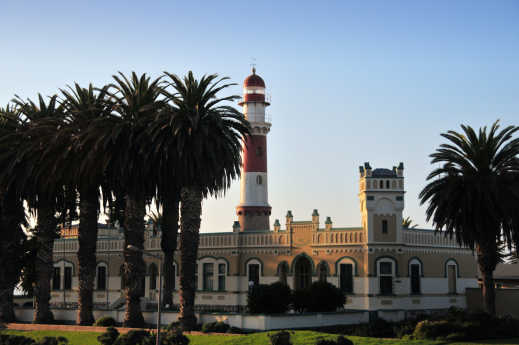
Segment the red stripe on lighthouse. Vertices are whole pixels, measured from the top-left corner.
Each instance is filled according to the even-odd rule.
[[[246,145],[244,146],[243,159],[243,168],[245,172],[267,172],[267,147],[266,136],[260,135],[254,135],[246,137]]]

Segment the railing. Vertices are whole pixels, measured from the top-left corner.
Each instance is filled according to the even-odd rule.
[[[364,232],[361,228],[361,230],[335,231],[322,231],[317,233],[313,235],[313,244],[316,245],[328,246],[333,245],[356,244],[360,244],[364,242]]]
[[[423,230],[403,230],[403,241],[408,244],[416,246],[437,247],[442,247],[459,248],[459,245],[456,241],[455,237],[452,238],[446,237],[444,233],[437,232],[433,231]]]

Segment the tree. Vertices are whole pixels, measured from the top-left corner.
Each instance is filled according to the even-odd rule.
[[[62,104],[65,114],[65,125],[60,128],[45,157],[55,162],[52,173],[73,186],[79,193],[79,217],[78,240],[79,248],[77,253],[79,282],[77,323],[81,325],[91,325],[95,320],[93,314],[93,293],[96,270],[96,243],[97,243],[100,188],[103,184],[105,175],[102,165],[103,161],[89,155],[92,146],[84,145],[79,141],[80,135],[88,129],[92,121],[108,116],[112,110],[112,104],[109,100],[108,85],[96,91],[91,83],[87,88],[82,88],[77,83],[72,87],[60,90],[63,98]],[[85,158],[94,159],[94,164],[85,165],[91,169],[82,169]]]
[[[493,272],[499,260],[499,244],[501,240],[510,248],[519,242],[519,139],[513,137],[519,127],[509,126],[500,131],[499,121],[495,121],[488,133],[486,127],[480,128],[478,132],[466,125],[461,126],[463,133],[452,131],[441,134],[448,142],[443,144],[431,156],[431,163],[443,163],[443,166],[432,171],[427,178],[429,182],[420,193],[421,204],[428,203],[426,215],[428,220],[432,219],[433,224],[437,231],[444,231],[446,235],[455,236],[459,244],[467,246],[476,251],[479,268],[482,274],[483,282],[482,292],[486,311],[491,314],[495,314],[495,297],[493,279]]]
[[[5,185],[0,185],[0,261],[2,264],[0,266],[0,322],[11,322],[15,320],[13,305],[13,297],[14,289],[20,279],[23,261],[20,259],[24,254],[24,248],[26,236],[21,226],[27,226],[25,211],[23,205],[23,200],[20,195],[16,193],[15,189]],[[7,136],[13,135],[19,130],[21,123],[17,109],[8,104],[5,108],[0,108],[0,143]],[[5,174],[5,165],[2,164],[0,174]]]
[[[223,83],[229,78],[220,78],[216,75],[205,75],[198,81],[191,71],[182,79],[166,71],[173,93],[165,92],[171,106],[160,114],[152,129],[153,147],[169,154],[166,160],[175,166],[174,175],[175,184],[179,187],[181,207],[181,224],[180,241],[181,245],[180,308],[179,319],[184,330],[192,330],[196,325],[196,318],[194,312],[195,284],[195,267],[198,249],[202,198],[210,193],[217,196],[228,188],[232,180],[239,176],[241,164],[241,149],[244,138],[249,132],[249,126],[243,115],[233,107],[221,103],[234,101],[240,96],[217,97],[220,91],[234,84]]]
[[[160,77],[152,81],[144,74],[139,77],[134,71],[129,79],[123,73],[113,76],[115,83],[110,85],[111,98],[114,104],[112,113],[107,116],[93,121],[80,140],[82,144],[92,149],[85,160],[84,171],[91,171],[100,165],[106,173],[107,183],[117,196],[124,195],[124,260],[124,274],[126,302],[126,310],[124,322],[125,327],[141,327],[144,323],[140,305],[143,290],[142,281],[145,271],[145,267],[141,252],[128,250],[128,246],[134,246],[142,250],[144,245],[144,219],[146,208],[155,192],[156,186],[152,172],[154,168],[149,158],[153,149],[146,131],[147,127],[153,122],[164,103],[160,99],[162,92]]]
[[[413,224],[412,225],[413,221],[409,216],[404,219],[403,219],[402,223],[402,227],[406,229],[410,229],[409,228],[413,229],[419,226],[417,225],[419,224]]]
[[[43,158],[45,149],[55,136],[56,132],[60,128],[63,117],[63,110],[57,103],[57,95],[52,95],[47,104],[42,96],[38,94],[38,104],[30,100],[24,101],[19,98],[14,99],[15,104],[19,107],[20,116],[22,120],[20,130],[11,136],[6,136],[0,145],[2,147],[10,146],[4,158],[8,166],[3,177],[6,184],[26,200],[30,210],[37,218],[37,225],[32,233],[38,242],[35,269],[37,281],[34,290],[36,304],[35,307],[34,322],[45,323],[54,320],[49,307],[50,293],[50,282],[53,272],[53,250],[54,240],[59,237],[58,223],[70,215],[65,209],[75,209],[75,204],[69,207],[67,203],[74,200],[70,189],[65,186],[51,174],[49,174],[51,162]]]

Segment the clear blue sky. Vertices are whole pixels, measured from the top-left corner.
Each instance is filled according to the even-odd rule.
[[[407,189],[405,214],[425,226],[424,208],[419,206],[417,197],[431,168],[428,156],[441,142],[440,133],[464,123],[477,127],[490,124],[499,117],[504,125],[519,124],[519,1],[293,1],[206,1],[3,1],[1,6],[2,20],[0,32],[0,104],[6,104],[14,94],[34,98],[37,92],[49,95],[71,82],[102,84],[109,82],[115,71],[147,72],[157,77],[164,70],[179,74],[192,70],[198,75],[217,72],[240,84],[249,73],[252,57],[256,59],[258,73],[263,77],[271,94],[273,126],[268,138],[269,198],[273,209],[271,223],[278,217],[283,225],[286,211],[292,209],[295,219],[310,219],[312,209],[317,208],[322,217],[331,216],[335,226],[358,226],[360,222],[358,196],[358,166],[369,160],[373,167],[389,167],[404,161]],[[237,180],[223,199],[204,201],[202,227],[203,232],[230,231],[239,197],[239,184]],[[241,94],[241,85],[232,90]]]

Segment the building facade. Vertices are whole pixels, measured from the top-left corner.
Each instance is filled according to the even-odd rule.
[[[391,169],[373,169],[368,162],[359,168],[359,193],[361,226],[353,228],[335,227],[330,217],[322,220],[317,209],[305,220],[295,220],[293,212],[287,211],[283,227],[277,218],[271,228],[270,221],[271,208],[268,201],[267,138],[271,125],[264,111],[269,104],[266,96],[264,80],[253,71],[244,81],[243,114],[251,122],[252,131],[244,150],[240,202],[236,209],[238,219],[227,232],[201,234],[197,270],[197,284],[196,305],[201,310],[242,311],[246,305],[249,284],[267,284],[280,281],[295,289],[308,287],[313,281],[325,280],[337,286],[347,294],[345,309],[374,311],[393,310],[417,311],[444,309],[454,306],[465,307],[465,289],[478,287],[476,258],[470,249],[460,248],[457,242],[431,230],[407,229],[402,226],[405,190],[404,167],[402,163]],[[123,260],[123,229],[100,225],[97,247],[98,264],[96,271],[94,302],[98,307],[119,308],[124,306],[121,275]],[[51,303],[57,305],[77,304],[77,227],[64,230],[64,236],[55,242],[54,252],[55,270]],[[143,282],[143,304],[156,304],[158,289],[158,260],[144,256],[148,271]],[[149,222],[146,227],[145,250],[160,255],[160,231]],[[179,282],[179,258],[177,253],[174,270],[176,290]],[[178,303],[177,289],[174,294],[174,302]]]

